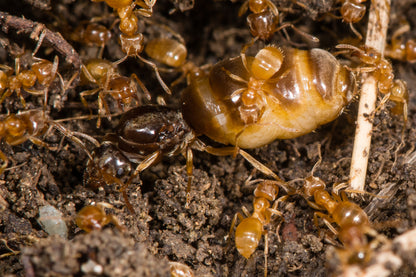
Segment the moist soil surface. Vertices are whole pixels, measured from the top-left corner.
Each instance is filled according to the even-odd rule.
[[[249,181],[268,177],[253,169],[252,165],[239,156],[220,157],[197,151],[193,153],[194,176],[188,206],[186,192],[187,181],[186,160],[182,155],[165,159],[136,177],[126,191],[135,213],[129,212],[118,185],[109,184],[93,189],[85,185],[84,174],[88,158],[83,148],[69,139],[62,140],[61,132],[54,130],[39,138],[51,146],[47,148],[28,141],[12,146],[4,140],[0,147],[9,160],[9,165],[0,178],[0,276],[170,276],[169,261],[178,262],[189,266],[196,276],[262,276],[265,271],[265,241],[263,236],[254,254],[248,260],[239,254],[234,244],[234,231],[229,235],[233,217],[245,207],[252,213],[253,192],[257,184]],[[390,109],[393,105],[390,101],[373,116],[374,128],[365,190],[372,194],[359,194],[348,198],[366,211],[374,229],[387,239],[370,249],[369,262],[357,268],[364,270],[386,243],[416,226],[416,191],[415,187],[416,165],[413,158],[416,136],[415,94],[416,68],[409,62],[392,60],[395,76],[406,81],[409,88],[408,121],[405,127],[402,116],[392,114]],[[171,28],[183,37],[188,50],[188,59],[197,65],[214,64],[223,59],[238,56],[243,46],[251,41],[252,37],[246,24],[247,13],[239,17],[238,13],[243,1],[185,0],[158,0],[149,19],[139,15],[139,30],[147,41],[158,36],[172,36]],[[314,223],[314,209],[299,195],[293,195],[277,206],[283,217],[273,216],[270,223],[264,226],[267,233],[267,276],[336,276],[353,265],[340,262],[341,244],[320,219],[318,227]],[[322,160],[313,171],[314,176],[320,177],[331,192],[334,184],[348,181],[358,102],[355,98],[336,120],[307,135],[293,139],[276,141],[268,145],[247,151],[286,181],[297,180],[290,184],[299,189],[304,178],[310,176],[321,152]],[[73,40],[71,35],[79,24],[94,20],[110,29],[112,37],[103,50],[103,58],[114,62],[124,56],[118,44],[118,21],[112,10],[103,2],[60,0],[15,0],[0,4],[0,10],[13,16],[44,24],[42,28],[63,34],[63,39],[72,45],[83,61],[97,57],[100,47]],[[287,35],[278,31],[267,43],[256,42],[248,51],[252,54],[268,43],[303,48],[320,47],[333,52],[339,42],[353,43],[355,37],[348,25],[332,15],[339,15],[339,5],[331,1],[273,1],[281,13],[281,22],[293,22],[297,28],[318,38],[320,42],[316,43],[288,28]],[[80,93],[98,86],[82,84],[76,77],[64,93],[57,77],[49,88],[47,109],[50,118],[55,120],[78,116],[88,116],[91,111],[80,102]],[[117,67],[122,75],[136,74],[153,96],[151,101],[142,96],[130,105],[156,104],[163,97],[168,106],[180,108],[180,92],[186,85],[186,79],[172,88],[172,96],[165,93],[151,68],[138,59],[129,58]],[[29,69],[37,41],[21,29],[3,24],[0,36],[0,63],[13,69],[18,55],[21,69]],[[83,206],[105,203],[112,205],[105,212],[113,215],[125,229],[120,229],[111,223],[99,230],[87,233],[76,226],[74,218]],[[96,118],[62,121],[63,125],[70,130],[87,134],[102,142],[104,134],[113,133],[120,116],[102,119],[101,128],[96,128]],[[415,31],[416,3],[412,1],[393,1],[387,42],[405,19]],[[26,102],[25,108],[15,93],[5,98],[0,108],[2,114],[16,113],[25,109],[43,109],[43,97],[30,94],[23,89],[21,93]],[[78,70],[65,61],[66,56],[57,50],[60,46],[49,44],[46,38],[35,56],[53,61],[56,55],[59,59],[58,70],[66,84]],[[399,256],[404,263],[390,273],[395,276],[416,276],[413,250],[411,254]],[[57,235],[43,226],[47,220],[66,226],[68,232]],[[171,70],[160,73],[168,85],[181,75]],[[97,94],[85,97],[93,114],[97,114]],[[367,14],[362,21],[354,25],[359,32],[366,34]],[[39,211],[46,206],[52,206],[60,212],[40,216]],[[114,100],[105,98],[112,113],[121,112]],[[416,37],[414,30],[403,34],[404,40]],[[222,146],[204,137],[200,138],[210,146]],[[92,152],[95,146],[85,140],[88,150]],[[278,197],[286,194],[283,189]],[[377,240],[369,235],[369,241]]]

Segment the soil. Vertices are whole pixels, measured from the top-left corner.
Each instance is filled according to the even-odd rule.
[[[233,235],[228,239],[232,218],[245,207],[251,212],[255,186],[248,179],[266,178],[241,157],[219,157],[194,150],[194,177],[191,189],[190,203],[186,206],[186,188],[187,176],[184,157],[167,158],[144,172],[126,190],[135,211],[133,215],[127,208],[118,187],[111,184],[94,190],[84,185],[84,171],[88,158],[84,150],[67,138],[61,143],[62,134],[54,130],[41,138],[52,146],[60,146],[56,151],[27,141],[12,147],[3,140],[0,148],[10,160],[8,168],[0,177],[0,276],[170,276],[169,261],[179,262],[190,267],[196,276],[263,276],[265,269],[265,240],[261,240],[254,254],[248,260],[240,255],[234,245]],[[407,125],[403,127],[403,118],[390,112],[391,102],[376,113],[366,186],[367,194],[360,194],[352,200],[366,211],[375,230],[391,240],[416,226],[416,164],[412,158],[416,141],[415,95],[416,67],[408,62],[392,61],[396,77],[407,81],[410,94]],[[237,17],[243,1],[159,0],[155,4],[151,21],[139,19],[140,30],[147,39],[166,34],[166,25],[183,36],[188,49],[188,58],[198,65],[213,64],[225,58],[238,56],[243,45],[252,39],[244,16]],[[284,221],[277,216],[265,227],[268,232],[268,276],[329,276],[338,274],[349,266],[341,264],[338,256],[340,244],[322,223],[319,229],[314,223],[314,211],[301,196],[293,195],[279,205]],[[348,181],[358,101],[353,101],[338,119],[307,135],[295,139],[279,141],[247,151],[286,181],[306,178],[318,160],[319,148],[322,154],[322,160],[313,173],[325,181],[329,190],[337,183]],[[41,24],[50,31],[62,33],[64,39],[72,45],[83,61],[97,56],[99,47],[70,41],[70,33],[79,23],[93,19],[110,28],[116,18],[105,4],[85,0],[77,1],[17,0],[0,4],[0,11]],[[283,21],[296,21],[296,27],[319,38],[320,42],[316,45],[289,29],[290,42],[281,34],[275,34],[269,43],[281,45],[295,44],[302,48],[319,47],[332,51],[341,40],[354,36],[348,25],[328,14],[339,14],[335,1],[283,1],[273,1],[284,16]],[[58,80],[54,81],[49,90],[48,112],[51,118],[59,119],[90,114],[82,104],[78,94],[92,87],[78,85],[77,78],[65,95]],[[152,100],[138,99],[137,105],[155,103],[159,96],[163,97],[169,106],[179,107],[181,90],[186,86],[186,81],[173,88],[172,96],[164,92],[151,69],[139,60],[130,58],[118,67],[126,77],[135,72],[151,92]],[[14,68],[16,55],[26,50],[20,60],[21,68],[30,68],[30,56],[37,42],[17,28],[8,28],[3,25],[0,35],[0,63]],[[76,226],[74,219],[81,207],[101,202],[112,204],[107,212],[114,215],[127,230],[123,231],[110,224],[101,230],[87,233]],[[416,5],[413,1],[392,1],[390,24],[387,40],[404,20],[408,20],[412,31],[404,34],[405,39],[415,37]],[[103,119],[101,128],[96,128],[96,119],[63,121],[63,125],[70,130],[84,133],[101,140],[103,135],[113,132],[119,117],[115,116],[111,120]],[[42,109],[42,98],[23,92],[26,108],[15,94],[7,97],[1,106],[1,113],[14,113],[26,109]],[[60,211],[52,219],[67,226],[67,236],[49,235],[39,221],[39,209],[50,205]],[[64,80],[69,80],[77,70],[67,62],[57,46],[44,42],[35,56],[51,60],[57,55],[60,61],[59,70]],[[113,37],[105,47],[103,57],[112,61],[124,57],[117,43],[118,28],[116,23],[112,28]],[[393,276],[416,276],[413,254],[402,255],[403,265],[391,271]],[[177,73],[161,72],[167,84],[179,77]],[[96,95],[86,98],[93,111],[97,112]],[[364,34],[367,21],[366,17],[354,27]],[[255,52],[263,43],[258,42],[249,50]],[[118,112],[117,105],[110,103],[111,112]],[[404,127],[404,144],[398,149]],[[201,139],[214,146],[221,146],[205,138]],[[376,256],[380,246],[371,253]],[[88,143],[91,152],[94,146]]]

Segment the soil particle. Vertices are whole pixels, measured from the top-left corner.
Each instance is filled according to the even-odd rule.
[[[73,276],[81,274],[84,276],[95,276],[99,275],[110,276],[169,276],[169,265],[166,259],[157,259],[148,252],[145,245],[138,243],[118,232],[115,232],[109,228],[98,232],[95,231],[88,234],[79,234],[71,241],[65,240],[58,236],[52,236],[41,240],[32,247],[28,247],[23,250],[22,259],[27,261],[25,267],[25,271],[29,270],[28,266],[32,267],[37,276]],[[148,268],[152,268],[151,272]]]

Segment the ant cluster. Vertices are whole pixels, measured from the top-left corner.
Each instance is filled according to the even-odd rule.
[[[257,248],[263,235],[265,239],[264,255],[265,259],[264,273],[267,277],[268,233],[265,226],[274,225],[273,216],[284,218],[283,212],[279,211],[279,204],[286,203],[294,196],[302,196],[313,210],[313,222],[320,232],[320,218],[331,232],[330,241],[340,247],[337,251],[342,265],[354,264],[367,265],[375,249],[387,240],[373,228],[367,215],[361,207],[348,200],[345,192],[328,194],[324,180],[312,175],[304,178],[301,188],[294,187],[291,182],[285,182],[274,172],[244,150],[262,147],[280,139],[291,139],[307,134],[336,119],[359,93],[361,74],[371,74],[376,78],[378,90],[384,96],[380,103],[380,108],[389,100],[395,103],[392,113],[403,115],[403,122],[407,123],[409,94],[405,81],[395,78],[392,63],[378,51],[363,44],[339,44],[333,47],[350,59],[348,63],[329,51],[319,48],[300,49],[294,47],[286,31],[288,27],[313,44],[319,43],[319,39],[297,28],[294,22],[282,22],[281,9],[271,0],[247,0],[242,3],[238,15],[249,13],[246,18],[252,39],[242,46],[239,56],[224,59],[213,64],[198,66],[188,58],[188,50],[181,35],[170,28],[151,19],[157,0],[93,0],[113,9],[111,28],[99,23],[108,19],[98,18],[81,24],[65,34],[68,40],[99,49],[96,57],[81,59],[81,65],[68,81],[64,81],[63,67],[56,56],[53,61],[33,57],[27,69],[21,70],[20,57],[15,58],[14,69],[8,65],[0,65],[0,104],[4,105],[18,97],[24,110],[0,116],[0,138],[5,145],[14,146],[28,141],[51,150],[61,149],[46,142],[45,137],[54,128],[82,149],[88,158],[84,176],[84,184],[94,189],[116,184],[123,196],[127,209],[134,214],[136,209],[129,201],[128,189],[143,171],[161,162],[163,157],[186,156],[187,188],[187,206],[192,200],[191,194],[193,179],[193,150],[203,151],[216,156],[240,155],[256,169],[273,180],[261,180],[254,191],[253,213],[243,208],[244,216],[237,212],[231,223],[229,238],[234,233],[236,250],[248,260]],[[97,134],[72,131],[50,115],[54,112],[48,104],[50,89],[61,90],[63,96],[72,84],[72,91],[79,90],[78,106],[90,112],[74,119],[97,118],[96,127],[104,125],[103,120],[121,116],[111,131],[97,139]],[[150,66],[167,98],[172,97],[174,88],[182,84],[180,107],[167,107],[159,97],[158,105],[152,104],[155,94],[147,88],[150,78],[139,77],[136,73],[125,74],[121,67],[132,59],[141,65]],[[105,208],[112,208],[110,204],[86,205],[75,216],[76,225],[86,232],[98,230],[111,223],[122,231],[127,230],[114,215],[106,214]],[[411,63],[416,62],[416,42],[411,39],[405,40],[400,37],[411,28],[407,25],[394,33],[384,52],[390,58]],[[357,36],[362,37],[352,24],[363,20],[367,10],[365,0],[339,0],[334,8]],[[118,50],[124,55],[115,61],[106,57],[105,47],[116,37]],[[192,270],[180,263],[171,262],[171,276],[193,276]],[[147,39],[145,31],[139,31],[140,24],[151,26],[166,35]],[[43,96],[43,106],[37,109],[26,104],[27,93],[32,97]],[[0,149],[0,174],[7,174],[10,158]],[[175,72],[181,75],[168,86],[162,78],[164,72]],[[43,32],[36,48],[41,48],[43,39],[50,39],[47,32]],[[289,43],[278,43],[272,39],[278,36]],[[96,104],[88,103],[95,94],[97,98]],[[212,143],[229,145],[225,147],[212,147]],[[278,198],[280,187],[287,193]],[[255,47],[259,48],[254,55],[248,53]],[[207,138],[214,142],[207,143]]]

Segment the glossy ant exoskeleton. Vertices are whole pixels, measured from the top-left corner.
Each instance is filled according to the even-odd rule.
[[[360,21],[364,16],[366,12],[366,7],[363,3],[367,1],[368,0],[341,0],[339,1],[343,3],[342,4],[340,11],[343,20],[347,23],[349,23],[350,27],[353,32],[360,40],[362,39],[362,35],[354,28],[353,23],[356,23]]]
[[[314,225],[319,228],[319,224],[318,219],[321,218],[334,235],[336,235],[344,247],[338,250],[339,257],[341,260],[342,264],[357,264],[364,265],[370,260],[372,251],[384,238],[380,235],[372,228],[367,215],[358,205],[348,200],[346,194],[343,190],[340,196],[333,192],[331,195],[325,190],[326,184],[319,178],[312,175],[304,179],[304,185],[297,193],[303,196],[311,207],[318,210],[326,210],[327,214],[320,212],[314,212]],[[371,243],[367,240],[367,234],[375,238]],[[335,228],[332,223],[336,224],[339,228]],[[337,188],[343,184],[335,185]]]
[[[192,150],[205,151],[211,154],[220,156],[240,154],[256,168],[267,175],[279,180],[278,176],[243,150],[233,147],[215,148],[205,145],[183,119],[180,111],[164,106],[142,106],[130,110],[122,115],[121,119],[113,134],[108,134],[99,148],[97,148],[87,166],[85,182],[90,186],[97,187],[107,183],[114,183],[119,184],[129,210],[134,211],[129,202],[125,191],[127,187],[140,172],[161,161],[163,156],[169,157],[183,153],[186,157],[186,168],[188,176],[187,194],[189,199],[189,194],[192,181],[193,165],[193,157]],[[130,177],[125,184],[118,179],[130,173]],[[130,162],[139,164],[132,173]]]
[[[106,214],[105,208],[113,208],[112,205],[105,203],[97,203],[97,206],[90,205],[83,207],[77,214],[75,218],[75,222],[77,226],[83,230],[88,233],[95,230],[101,230],[102,228],[112,222],[116,227],[122,231],[126,230],[125,229],[114,215],[110,214]]]
[[[355,77],[330,53],[321,49],[302,50],[291,48],[285,48],[281,49],[273,46],[266,46],[257,53],[255,57],[247,56],[243,52],[240,56],[222,61],[213,66],[208,74],[191,75],[191,83],[182,94],[182,109],[184,118],[197,133],[205,135],[218,142],[234,145],[242,148],[256,148],[267,144],[277,139],[285,139],[294,138],[309,133],[319,126],[335,119],[352,99],[356,89]]]
[[[283,185],[286,188],[284,183],[268,180],[261,180],[254,191],[253,212],[251,215],[245,207],[242,207],[243,212],[246,217],[245,218],[239,213],[235,214],[231,224],[229,237],[235,226],[238,218],[241,222],[237,226],[235,233],[235,242],[238,252],[247,259],[254,253],[261,239],[262,235],[264,235],[265,243],[264,251],[265,261],[265,269],[264,276],[267,276],[267,265],[268,243],[268,233],[263,227],[271,222],[272,215],[278,215],[282,218],[282,213],[277,210],[279,201],[284,201],[288,196],[288,194],[276,200],[279,190],[279,186]],[[270,202],[274,202],[271,207]]]
[[[385,56],[398,60],[411,63],[416,63],[416,40],[412,39],[405,40],[399,37],[410,30],[410,25],[406,21],[403,25],[393,33],[390,44],[387,44],[384,52]]]

